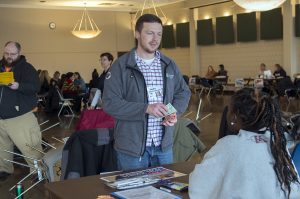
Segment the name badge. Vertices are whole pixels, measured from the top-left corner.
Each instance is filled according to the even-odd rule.
[[[151,87],[147,87],[147,89],[149,100],[153,101],[163,97],[163,88],[160,86],[149,86]]]

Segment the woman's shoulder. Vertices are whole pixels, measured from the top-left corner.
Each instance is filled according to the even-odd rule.
[[[252,137],[259,134],[242,130],[236,135],[228,135],[218,140],[215,146],[213,146],[217,148],[217,150],[223,150],[223,148],[226,148],[227,151],[230,151],[235,152],[237,148],[245,148],[245,144],[246,146],[248,142],[251,141]]]

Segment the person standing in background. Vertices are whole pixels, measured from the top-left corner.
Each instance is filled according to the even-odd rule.
[[[99,76],[98,80],[98,84],[97,89],[94,96],[91,104],[90,109],[94,109],[96,106],[103,93],[104,88],[104,84],[105,78],[111,66],[114,59],[113,55],[107,52],[106,53],[102,53],[100,56],[100,60],[99,60],[103,69],[103,71],[101,75]]]

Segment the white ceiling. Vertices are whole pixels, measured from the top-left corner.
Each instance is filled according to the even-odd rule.
[[[31,8],[54,9],[82,9],[86,3],[86,5],[90,10],[95,10],[93,9],[99,10],[122,11],[135,11],[139,9],[143,6],[144,0],[43,0],[0,0],[0,7],[24,8]],[[157,6],[158,5],[165,5],[184,0],[153,0]],[[146,0],[146,4],[151,5],[152,0],[147,0]]]

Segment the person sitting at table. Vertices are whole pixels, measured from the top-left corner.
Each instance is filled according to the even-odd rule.
[[[58,86],[61,85],[60,72],[59,71],[55,71],[52,78],[51,77],[50,84],[54,86]]]
[[[42,70],[39,75],[40,83],[41,86],[39,91],[38,94],[38,95],[45,96],[48,94],[50,83],[50,79],[51,79],[47,70]]]
[[[263,63],[261,63],[260,66],[260,70],[258,74],[258,78],[264,78],[264,71],[266,71],[266,65]]]
[[[217,76],[227,76],[227,70],[225,70],[225,68],[223,64],[220,64],[219,66],[219,70],[217,74]]]
[[[74,109],[76,113],[80,112],[81,106],[81,96],[79,96],[79,86],[76,86],[74,83],[74,81],[75,77],[73,72],[68,72],[66,75],[66,79],[63,83],[62,90],[63,96],[66,98],[70,98],[74,100]]]
[[[207,72],[205,76],[207,79],[212,79],[219,74],[214,70],[214,69],[212,65],[209,65],[208,68]]]
[[[228,125],[238,135],[229,135],[219,140],[207,153],[201,163],[196,165],[189,179],[189,195],[191,199],[205,198],[214,199],[224,198],[228,199],[236,198],[251,199],[255,198],[264,199],[284,199],[288,198],[293,199],[300,198],[300,187],[298,175],[290,156],[286,146],[286,140],[284,136],[285,129],[282,125],[281,118],[281,114],[277,102],[273,102],[269,96],[256,97],[253,92],[244,92],[243,89],[233,94],[227,115]]]
[[[78,86],[80,93],[85,93],[86,91],[86,85],[84,80],[81,76],[79,72],[75,72],[74,75],[74,85],[77,86]]]
[[[286,71],[282,68],[283,67],[278,64],[276,64],[274,65],[275,69],[275,70],[273,74],[275,78],[282,77],[286,77]]]

